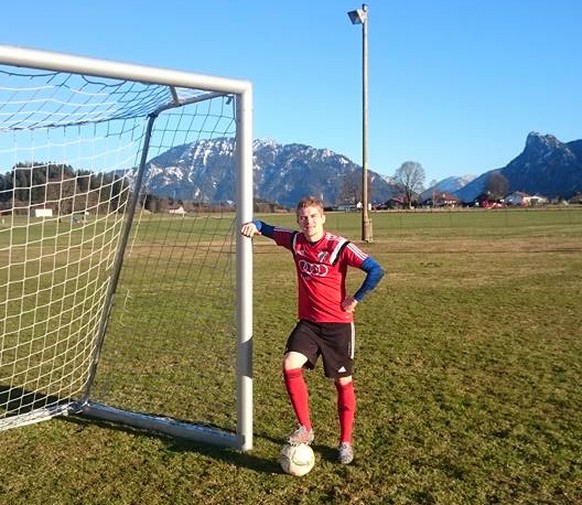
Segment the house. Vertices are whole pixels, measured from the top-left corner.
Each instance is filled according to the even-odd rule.
[[[547,198],[537,195],[532,196],[524,192],[519,191],[515,191],[505,196],[504,200],[507,205],[524,207],[545,204],[547,203]]]
[[[488,193],[480,193],[469,205],[473,207],[479,207],[485,209],[492,209],[503,208],[505,204],[504,200],[498,200],[492,199]]]
[[[423,205],[427,205],[433,207],[444,207],[453,208],[460,205],[462,203],[460,199],[448,192],[434,192],[429,199],[423,202]]]
[[[344,212],[353,212],[361,209],[361,202],[359,208],[357,204],[339,204],[336,208],[336,210]]]
[[[406,207],[408,207],[407,200],[405,196],[400,195],[395,197],[394,197],[385,202],[386,208],[391,209],[402,209]]]
[[[181,204],[180,206],[176,207],[172,207],[168,208],[168,213],[174,215],[178,215],[183,216],[187,213],[186,212]]]
[[[356,209],[359,211],[361,211],[363,207],[363,203],[360,201],[359,200],[356,204]],[[368,210],[369,211],[373,210],[372,209],[372,204],[370,203],[367,204]]]
[[[530,197],[528,204],[529,206],[544,205],[548,203],[548,198],[544,197],[540,195],[534,195]]]

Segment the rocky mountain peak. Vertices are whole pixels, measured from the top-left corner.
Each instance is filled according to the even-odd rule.
[[[510,192],[519,191],[534,195],[536,194],[551,198],[563,198],[567,199],[582,191],[582,147],[579,140],[565,143],[558,140],[554,135],[531,132],[527,137],[524,150],[504,167],[488,171],[454,194],[464,201],[470,202],[480,194],[486,191],[489,178],[493,172],[498,172],[508,180]]]
[[[545,151],[549,151],[561,148],[565,145],[557,139],[554,135],[548,134],[541,134],[537,132],[530,132],[527,137],[526,141],[525,150]]]

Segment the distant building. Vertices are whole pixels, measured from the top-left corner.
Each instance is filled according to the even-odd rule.
[[[434,207],[444,207],[453,208],[460,205],[461,201],[459,198],[448,192],[434,192],[434,194],[428,199],[423,202],[423,205],[426,205]]]
[[[176,207],[172,207],[168,208],[168,213],[174,215],[179,215],[183,216],[187,213],[186,212],[181,204],[180,206]]]
[[[358,210],[362,210],[363,206],[363,203],[360,201],[359,200],[356,204],[356,209]],[[370,203],[368,203],[368,209],[369,211],[372,210],[372,204]]]
[[[387,208],[392,209],[403,209],[404,207],[408,207],[408,205],[406,197],[400,195],[392,198],[388,200],[385,204]]]
[[[358,204],[341,204],[337,205],[336,209],[339,211],[348,212],[352,212],[361,209],[361,204],[360,202],[358,207]]]
[[[33,211],[33,216],[37,218],[52,218],[53,216],[53,210],[50,208],[34,208]]]
[[[537,195],[530,195],[524,192],[516,191],[505,196],[504,201],[506,205],[526,207],[545,204],[549,201],[545,197]]]

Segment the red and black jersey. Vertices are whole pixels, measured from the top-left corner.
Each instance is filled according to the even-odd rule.
[[[292,252],[296,267],[298,287],[298,318],[318,323],[353,322],[353,313],[342,310],[341,304],[346,296],[346,276],[348,267],[360,268],[368,256],[355,245],[343,237],[327,232],[318,242],[309,242],[302,233],[284,228],[274,227],[265,234],[273,239],[278,245],[286,248]]]

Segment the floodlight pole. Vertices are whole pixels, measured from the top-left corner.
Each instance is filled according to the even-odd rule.
[[[361,235],[362,240],[366,242],[373,242],[371,219],[370,221],[368,214],[368,143],[368,40],[367,26],[368,12],[368,7],[363,3],[362,8],[347,13],[352,24],[362,24],[362,193],[361,197],[362,203],[362,212]]]

